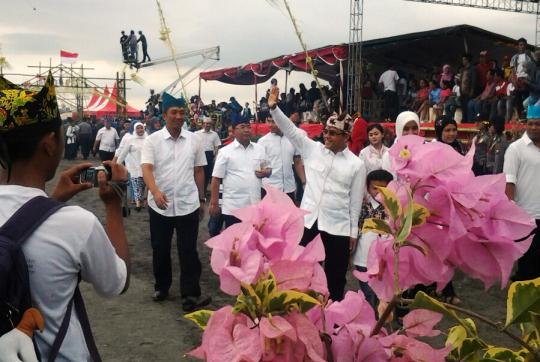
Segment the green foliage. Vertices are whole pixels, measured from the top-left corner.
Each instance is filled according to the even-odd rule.
[[[210,310],[199,310],[185,315],[184,317],[189,320],[193,321],[196,324],[203,330],[205,329],[207,325],[210,318],[214,312]]]
[[[531,313],[540,314],[540,278],[532,280],[516,282],[512,283],[508,291],[507,306],[507,313],[505,327],[507,327],[515,323],[533,322],[533,318]]]

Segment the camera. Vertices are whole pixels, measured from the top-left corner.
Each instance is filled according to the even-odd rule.
[[[90,167],[81,171],[79,175],[79,183],[91,183],[95,187],[99,187],[98,180],[98,173],[101,171],[105,172],[106,177],[108,182],[111,180],[112,174],[111,168],[107,166],[97,166],[93,167]]]

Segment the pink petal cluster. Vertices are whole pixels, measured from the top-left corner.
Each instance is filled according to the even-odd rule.
[[[304,292],[312,290],[328,296],[327,280],[324,271],[319,262],[323,261],[325,257],[324,247],[319,235],[305,247],[299,245],[303,232],[304,224],[303,217],[307,212],[297,208],[287,195],[272,187],[266,187],[267,195],[260,203],[237,210],[233,214],[243,222],[231,226],[215,237],[208,240],[205,244],[213,249],[211,255],[211,268],[220,277],[220,288],[226,293],[232,295],[239,295],[241,283],[254,284],[263,273],[271,269],[278,281],[278,289],[283,290],[293,289]]]
[[[503,287],[507,284],[513,264],[529,248],[531,239],[517,243],[514,241],[529,235],[535,226],[533,218],[505,196],[505,174],[475,177],[471,170],[474,151],[474,145],[466,156],[462,156],[446,144],[438,142],[427,143],[419,136],[406,136],[399,139],[389,151],[393,168],[399,179],[389,185],[405,207],[407,203],[407,190],[412,190],[414,201],[426,207],[431,213],[427,223],[413,229],[407,240],[419,248],[401,247],[399,253],[399,268],[400,288],[406,289],[417,284],[430,284],[436,281],[440,290],[452,278],[455,268],[459,268],[468,274],[483,281],[487,288],[499,281]],[[356,276],[368,282],[382,300],[389,300],[393,293],[394,253],[391,239],[380,239],[373,243],[369,253],[367,273]]]

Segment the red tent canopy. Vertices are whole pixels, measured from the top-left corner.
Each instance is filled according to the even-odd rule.
[[[94,99],[93,95],[88,107],[84,111],[84,116],[107,117],[117,116],[117,95],[118,91],[115,83],[112,92],[109,93],[108,87],[105,87],[105,91],[99,100]],[[140,116],[140,111],[137,109],[127,104],[126,108],[126,112],[128,117],[136,117]]]
[[[296,70],[306,72],[310,71],[308,63],[306,61],[306,53],[302,52],[296,54],[284,55],[256,63],[252,63],[242,66],[226,68],[199,73],[200,78],[206,80],[215,80],[226,83],[241,85],[251,85],[265,82],[273,76],[280,69]],[[308,55],[315,64],[321,78],[328,80],[334,79],[335,75],[335,71],[329,71],[325,72],[319,65],[335,66],[339,61],[343,61],[347,59],[348,45],[333,45],[308,51]]]

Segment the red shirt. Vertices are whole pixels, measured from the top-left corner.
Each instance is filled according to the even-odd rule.
[[[364,147],[368,139],[367,134],[367,128],[368,124],[367,121],[360,117],[358,117],[354,122],[351,134],[351,138],[349,143],[349,147],[350,151],[354,153],[357,156]]]

